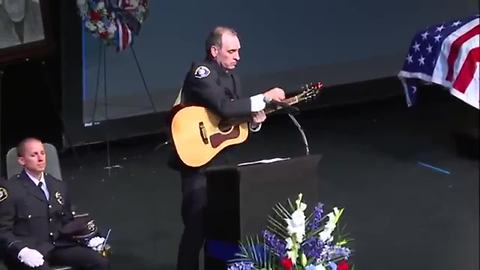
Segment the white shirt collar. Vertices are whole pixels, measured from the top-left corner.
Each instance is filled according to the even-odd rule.
[[[34,183],[34,184],[38,186],[38,185],[41,181],[44,185],[46,184],[44,176],[44,174],[42,171],[40,179],[38,179],[27,171],[26,169],[25,171],[26,173],[29,177]]]

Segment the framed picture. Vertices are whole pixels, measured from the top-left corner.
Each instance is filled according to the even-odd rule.
[[[0,64],[4,64],[12,60],[33,57],[43,56],[48,53],[52,43],[51,38],[50,23],[48,14],[49,6],[46,0],[0,0]]]

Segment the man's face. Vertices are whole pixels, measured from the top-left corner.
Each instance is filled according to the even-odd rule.
[[[240,47],[240,42],[237,36],[229,32],[225,32],[222,36],[222,44],[221,48],[216,46],[212,46],[211,51],[213,57],[221,66],[227,70],[234,70],[237,64],[240,59],[240,55],[239,54],[241,46]]]
[[[2,3],[3,1],[4,8],[7,13],[12,21],[15,22],[19,22],[23,20],[24,19],[25,11],[25,0],[3,0]]]
[[[30,140],[25,143],[23,155],[18,158],[19,164],[23,166],[27,170],[33,173],[40,173],[44,171],[46,166],[46,156],[43,144],[39,141],[35,140]]]

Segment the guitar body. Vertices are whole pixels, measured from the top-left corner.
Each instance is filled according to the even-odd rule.
[[[242,123],[237,125],[223,126],[220,118],[203,107],[197,106],[190,106],[178,105],[172,108],[171,127],[172,139],[178,155],[185,164],[191,167],[199,167],[205,165],[221,151],[229,146],[242,143],[248,138],[248,123]],[[322,82],[306,84],[302,92],[285,100],[281,101],[286,104],[291,105],[314,98],[322,87]],[[280,107],[264,110],[266,114],[282,108]]]
[[[216,115],[207,110],[206,108],[198,106],[184,107],[177,111],[173,117],[171,123],[171,128],[172,138],[178,155],[185,164],[192,167],[199,167],[206,164],[221,151],[229,146],[242,143],[248,138],[248,123],[243,123],[238,125],[226,127],[221,127],[221,119]]]

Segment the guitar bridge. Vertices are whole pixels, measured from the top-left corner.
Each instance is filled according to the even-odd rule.
[[[199,122],[199,129],[200,135],[204,144],[208,144],[209,143],[208,138],[206,132],[205,126],[203,122]]]

